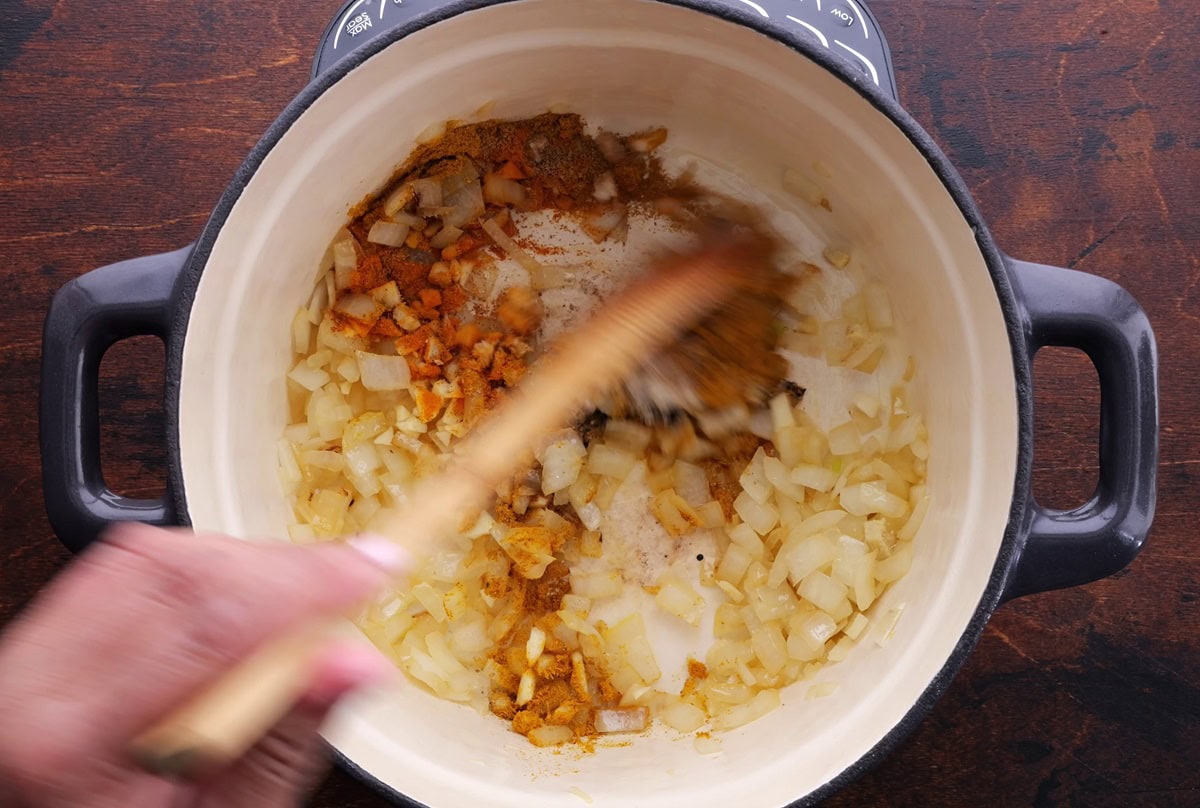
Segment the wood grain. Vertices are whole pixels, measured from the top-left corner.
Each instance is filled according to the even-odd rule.
[[[1000,610],[961,674],[917,731],[883,764],[829,802],[836,806],[1187,806],[1200,804],[1200,568],[1194,519],[1200,509],[1200,372],[1192,358],[1200,353],[1200,66],[1200,19],[1191,0],[1065,0],[1053,3],[977,0],[876,0],[871,4],[890,36],[903,102],[944,148],[969,184],[1002,247],[1018,257],[1080,269],[1119,281],[1142,302],[1156,328],[1162,360],[1162,460],[1157,520],[1146,550],[1126,572],[1087,587],[1028,598]],[[0,6],[0,263],[6,290],[0,297],[0,453],[0,620],[10,620],[68,559],[49,530],[41,502],[36,413],[41,322],[53,291],[83,271],[123,258],[173,249],[195,238],[215,200],[252,144],[307,79],[311,57],[333,3],[245,4],[221,0],[140,3],[11,0]],[[1097,395],[1093,370],[1076,356],[1057,351],[1039,359],[1036,482],[1042,500],[1066,506],[1086,495],[1096,474]],[[111,484],[125,492],[154,496],[162,487],[161,349],[150,339],[114,353],[104,373],[106,469]],[[374,808],[386,803],[344,774],[334,773],[319,790],[312,805]]]

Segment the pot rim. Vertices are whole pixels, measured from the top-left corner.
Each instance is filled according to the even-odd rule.
[[[1027,349],[1026,320],[1002,252],[998,249],[963,179],[929,133],[890,95],[852,72],[845,62],[788,30],[721,0],[652,0],[713,16],[751,29],[812,60],[845,82],[905,135],[934,171],[971,229],[994,286],[1010,340],[1018,413],[1017,460],[1009,518],[992,572],[971,619],[945,663],[899,722],[849,767],[818,788],[790,803],[786,808],[803,808],[818,804],[874,768],[906,739],[941,697],[977,643],[989,618],[1003,601],[1006,585],[1029,533],[1024,515],[1028,511],[1032,465],[1032,369]],[[269,153],[310,106],[355,68],[411,34],[467,12],[520,0],[447,0],[441,6],[382,33],[318,74],[285,108],[250,152],[219,200],[176,283],[170,308],[175,314],[167,340],[166,371],[166,440],[168,451],[168,487],[180,524],[191,525],[183,483],[179,420],[183,350],[196,291],[214,245],[235,204]],[[340,765],[381,795],[399,805],[426,808],[364,770],[335,748],[331,750]]]

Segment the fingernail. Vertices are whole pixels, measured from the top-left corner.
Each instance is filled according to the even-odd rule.
[[[406,549],[396,542],[376,534],[361,534],[349,540],[349,544],[370,561],[390,574],[397,575],[404,573],[411,569],[413,565],[413,557]]]

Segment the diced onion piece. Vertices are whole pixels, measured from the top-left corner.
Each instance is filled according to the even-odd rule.
[[[516,261],[531,274],[541,272],[541,264],[509,237],[493,219],[487,219],[482,221],[481,225],[484,230],[503,251],[512,259]]]
[[[608,734],[644,731],[648,725],[649,711],[645,706],[625,708],[595,710],[594,721],[597,732],[601,734]]]
[[[844,629],[844,634],[852,640],[857,640],[870,623],[868,619],[863,613],[856,613]]]
[[[412,181],[412,185],[418,201],[418,207],[423,208],[440,207],[443,203],[442,183],[435,179],[426,178]]]
[[[751,637],[751,645],[757,658],[767,673],[773,676],[781,671],[788,661],[788,653],[784,636],[777,622],[766,623],[753,631]]]
[[[835,617],[844,609],[848,609],[846,587],[822,572],[816,571],[807,576],[796,589],[800,596],[831,616]]]
[[[429,582],[424,582],[412,587],[411,593],[418,603],[439,623],[445,622],[447,618],[442,595]]]
[[[307,362],[302,360],[288,373],[288,377],[307,390],[312,391],[319,389],[330,381],[330,375],[324,370],[312,368]]]
[[[582,573],[572,572],[570,576],[571,584],[571,590],[574,594],[594,600],[617,596],[623,591],[624,585],[618,570],[601,570],[596,572]]]
[[[530,635],[526,644],[526,663],[531,666],[541,657],[546,645],[547,636],[545,630],[535,625],[530,631]]]
[[[287,439],[281,439],[277,444],[277,457],[280,469],[280,479],[287,491],[293,492],[302,479],[302,473],[296,458],[295,450]]]
[[[837,690],[839,686],[837,682],[820,682],[810,685],[806,693],[806,699],[810,700],[827,697],[833,695]],[[839,661],[834,659],[830,661]]]
[[[395,248],[403,246],[411,229],[408,225],[390,221],[382,218],[374,223],[368,233],[367,240],[372,243]]]
[[[719,754],[722,750],[721,740],[701,734],[695,738],[693,745],[697,753],[704,755]]]
[[[836,455],[851,455],[857,453],[862,445],[862,439],[856,424],[852,420],[835,428],[828,433],[828,439],[831,452]]]
[[[763,463],[765,456],[764,451],[760,446],[739,478],[739,483],[745,492],[751,496],[756,503],[766,503],[771,493],[771,486],[765,474]]]
[[[585,617],[578,612],[571,610],[564,609],[555,613],[568,628],[582,635],[599,636],[597,630],[587,621]]]
[[[704,711],[684,701],[677,701],[667,706],[661,713],[660,717],[664,724],[680,732],[689,733],[699,729],[708,720]]]
[[[592,445],[588,450],[587,467],[590,473],[622,480],[631,472],[638,459],[631,454],[618,448],[601,443]]]
[[[877,397],[866,394],[859,394],[853,399],[854,406],[869,418],[876,418],[881,408],[881,402]]]
[[[610,420],[606,423],[604,432],[606,442],[611,445],[625,450],[636,455],[642,454],[650,444],[653,434],[649,428],[642,424],[626,420]]]
[[[778,522],[778,511],[773,505],[756,502],[747,491],[743,491],[735,500],[733,504],[735,512],[760,535],[766,535]]]
[[[524,204],[526,197],[525,189],[518,181],[495,174],[490,174],[485,177],[482,191],[485,200],[489,203],[500,206],[520,206]]]
[[[752,555],[743,546],[736,544],[731,544],[726,550],[716,569],[717,578],[735,586],[739,584],[749,566],[754,560]]]
[[[791,658],[801,662],[810,662],[818,659],[824,654],[825,644],[837,631],[837,624],[828,614],[818,611],[798,619],[793,618],[789,625],[787,644],[788,653]]]
[[[795,414],[792,407],[790,396],[786,393],[781,393],[773,398],[769,403],[774,432],[778,432],[785,428],[796,426]]]
[[[353,274],[357,268],[358,259],[356,246],[352,238],[347,238],[336,242],[333,246],[335,287],[339,291],[350,286]]]
[[[729,528],[727,532],[733,544],[740,546],[748,551],[752,559],[757,560],[763,559],[765,550],[763,541],[750,525],[743,523]]]
[[[795,501],[800,502],[804,500],[804,489],[792,481],[790,471],[779,458],[767,456],[763,458],[763,467],[766,478],[774,489],[780,494]]]
[[[430,246],[435,249],[441,250],[450,246],[459,240],[465,232],[457,226],[444,226],[430,241]]]
[[[335,320],[330,312],[327,312],[318,329],[318,344],[344,354],[353,354],[357,351],[366,349],[370,341],[350,327]]]
[[[725,603],[718,606],[714,618],[714,626],[713,631],[714,637],[721,639],[742,640],[748,638],[748,633],[739,608],[734,604],[736,603]],[[744,597],[739,590],[734,589],[740,602]],[[725,581],[719,583],[728,585]]]
[[[905,604],[901,604],[890,610],[884,617],[878,628],[876,639],[876,644],[880,647],[885,647],[890,641],[894,635],[896,627],[905,608]]]
[[[618,202],[611,202],[604,205],[595,207],[585,212],[580,223],[582,230],[598,244],[608,240],[623,242],[628,235],[628,212],[626,206]]]
[[[897,533],[897,538],[902,541],[911,541],[915,536],[926,516],[930,503],[930,495],[922,493],[917,500],[909,518]],[[925,487],[921,487],[923,492]]]
[[[850,638],[842,636],[828,651],[827,658],[830,662],[835,663],[843,661],[849,654],[855,644]]]
[[[911,542],[904,542],[896,546],[890,556],[875,563],[873,571],[874,578],[882,584],[890,583],[900,579],[910,570],[913,558],[913,551]]]
[[[778,708],[781,704],[781,698],[778,690],[761,690],[748,703],[732,706],[712,719],[712,725],[715,730],[724,731],[743,726],[763,717]]]
[[[361,325],[365,333],[377,322],[384,312],[384,307],[370,295],[364,294],[343,294],[333,306],[333,310]]]
[[[311,345],[312,331],[312,322],[307,308],[300,308],[292,321],[292,341],[294,354],[308,354]]]
[[[515,703],[519,706],[523,706],[531,702],[535,694],[536,680],[535,674],[531,671],[527,670],[521,675],[518,687]]]
[[[385,216],[390,217],[394,217],[410,204],[414,199],[416,195],[415,189],[412,183],[406,182],[390,193],[384,202],[383,209]]]
[[[590,502],[585,505],[575,508],[577,515],[587,531],[598,531],[602,524],[603,520],[603,514],[595,502]]]
[[[401,390],[407,389],[411,382],[411,371],[405,358],[397,356],[386,356],[360,351],[355,352],[360,371],[362,384],[367,390],[374,391]]]
[[[610,646],[616,648],[629,666],[644,683],[652,684],[662,676],[645,631],[643,619],[641,613],[634,613],[610,628],[604,637]]]
[[[560,745],[569,741],[575,736],[570,726],[562,725],[544,725],[535,728],[528,733],[527,738],[534,745],[542,748]]]
[[[710,529],[718,528],[725,524],[725,518],[724,511],[721,505],[718,501],[713,500],[696,509],[697,514],[700,520],[700,527]]]
[[[578,434],[573,430],[566,430],[557,434],[557,439],[545,447],[539,454],[542,465],[541,480],[541,489],[543,494],[549,495],[568,488],[575,482],[583,468],[584,459],[589,453]]]
[[[667,489],[656,494],[651,503],[651,510],[662,527],[673,537],[679,537],[689,532],[700,524],[700,518],[696,511],[672,489]]]
[[[838,475],[830,469],[821,466],[802,464],[793,467],[790,475],[792,483],[823,493],[831,491],[836,483]]]
[[[704,600],[689,584],[674,575],[666,575],[659,582],[660,589],[655,598],[656,603],[666,612],[693,626],[698,626],[704,607]]]
[[[604,202],[608,202],[614,199],[618,196],[618,187],[612,172],[606,172],[597,177],[594,185],[593,196],[597,201]]]
[[[843,508],[849,513],[856,516],[867,516],[877,513],[890,518],[901,518],[909,512],[909,505],[905,500],[889,492],[884,481],[873,481],[846,486],[841,492],[839,500]]]

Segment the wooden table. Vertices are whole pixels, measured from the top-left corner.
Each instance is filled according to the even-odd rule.
[[[1066,0],[1050,3],[1009,0],[877,0],[872,4],[892,43],[903,102],[937,139],[966,178],[1003,248],[1020,257],[1092,272],[1120,282],[1140,300],[1156,327],[1162,359],[1162,460],[1157,521],[1146,550],[1126,572],[1091,586],[1026,599],[1001,608],[953,686],[913,736],[880,767],[831,801],[836,806],[930,805],[1157,806],[1200,804],[1200,541],[1195,527],[1200,506],[1200,373],[1193,358],[1200,354],[1200,82],[1196,52],[1200,26],[1192,0]],[[0,619],[10,619],[69,558],[50,533],[41,500],[36,417],[40,328],[48,301],[59,285],[88,270],[123,258],[174,249],[195,238],[213,204],[252,144],[305,81],[318,38],[335,7],[331,2],[252,4],[207,0],[149,3],[10,0],[0,10],[0,395]],[[1088,495],[1095,480],[1098,401],[1094,372],[1081,355],[1051,350],[1039,358],[1037,491],[1047,505],[1074,505]],[[104,435],[108,477],[122,492],[150,496],[162,490],[161,350],[152,339],[115,348],[104,374]],[[335,773],[319,791],[314,806],[381,806],[384,802],[343,774]]]

